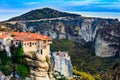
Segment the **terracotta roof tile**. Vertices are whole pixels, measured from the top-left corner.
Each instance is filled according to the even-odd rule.
[[[13,32],[10,34],[15,34],[16,36],[14,38],[15,40],[28,41],[41,40],[51,40],[51,37],[41,35],[36,33],[32,33],[20,32]]]
[[[2,39],[8,36],[3,35],[0,35],[0,39]]]

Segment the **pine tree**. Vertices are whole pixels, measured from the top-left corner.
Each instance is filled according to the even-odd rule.
[[[22,45],[20,42],[17,49],[16,57],[18,58],[17,62],[18,60],[18,63],[23,63],[23,52],[24,54],[23,50]]]
[[[23,51],[22,44],[20,43],[19,42],[18,47],[15,47],[13,44],[10,49],[11,50],[12,58],[13,63],[20,64],[18,63],[22,63],[23,55],[24,52]]]
[[[13,65],[13,77],[15,78],[16,71],[17,72],[21,72],[20,69],[21,71],[21,67],[22,69],[24,65],[23,62],[23,50],[21,42],[20,44],[19,42],[18,47],[15,47],[15,45],[13,43],[10,48],[11,52],[12,56],[11,54],[11,58]],[[24,73],[20,73],[23,74],[24,76]],[[23,65],[22,66],[22,67],[19,66]],[[25,68],[26,68],[26,67],[25,66]]]

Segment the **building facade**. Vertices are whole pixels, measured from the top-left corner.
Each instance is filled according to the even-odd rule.
[[[68,54],[68,52],[62,52],[58,51],[60,52],[54,52],[52,53],[53,61],[53,65],[52,63],[54,71],[58,71],[59,72],[66,77],[71,77],[72,75],[72,66],[71,62],[70,57]]]
[[[48,55],[49,57],[50,51],[50,44],[52,44],[52,38],[50,37],[41,35],[36,33],[32,33],[20,32],[12,32],[11,35],[16,35],[12,38],[14,38],[14,43],[17,47],[20,41],[22,44],[24,53],[33,52],[42,53],[40,54]]]
[[[29,33],[25,32],[8,32],[10,33],[6,32],[0,32],[0,42],[5,48],[9,49],[11,42],[13,42],[13,44],[17,47],[19,43],[22,43],[24,53],[35,52],[43,54],[46,56],[50,56],[50,44],[52,44],[52,38],[47,36],[41,35],[36,33],[32,33],[28,32]]]

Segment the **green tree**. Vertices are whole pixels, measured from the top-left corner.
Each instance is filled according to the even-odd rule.
[[[28,75],[29,75],[30,71],[30,69],[28,68],[29,67],[23,64],[18,64],[17,69],[18,74],[22,77],[24,77]]]
[[[16,45],[11,45],[10,49],[11,55],[11,60],[13,64],[17,64],[18,63],[18,59],[16,55],[18,54],[16,54],[17,52],[17,47],[14,46]]]
[[[28,66],[26,66],[26,65],[23,61],[23,56],[24,56],[23,52],[24,54],[23,50],[21,42],[20,44],[19,42],[18,47],[15,47],[13,44],[11,47],[12,58],[13,66],[13,74],[17,73],[16,72],[22,77],[23,77],[27,76],[30,72],[30,70]],[[15,76],[15,75],[14,74],[14,76]]]
[[[120,62],[118,62],[114,64],[113,69],[113,79],[116,80],[120,80]]]
[[[4,49],[3,51],[0,51],[0,71],[1,71],[6,75],[10,75],[11,73],[11,62],[10,57],[8,57],[7,53]]]
[[[18,58],[17,62],[18,60],[18,63],[23,63],[23,52],[24,54],[23,50],[22,45],[23,44],[19,43],[16,54],[17,59]]]
[[[15,45],[12,45],[10,51],[11,49],[12,57],[12,62],[17,64],[22,63],[23,55],[24,52],[23,51],[22,44],[20,43],[19,42],[18,47],[15,47]]]
[[[0,64],[5,65],[9,63],[10,61],[10,57],[7,56],[7,52],[4,50],[2,51],[0,51]]]
[[[0,72],[1,70],[3,74],[4,73],[6,75],[10,75],[11,73],[11,66],[9,65],[0,65]]]

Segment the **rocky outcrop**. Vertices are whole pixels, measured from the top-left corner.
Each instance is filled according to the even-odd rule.
[[[30,70],[31,74],[30,77],[32,78],[30,79],[37,80],[53,80],[51,73],[51,71],[49,57],[45,56],[42,54],[31,52],[30,53],[26,53],[25,55],[26,57],[24,59],[26,64],[29,65],[31,72]]]
[[[0,70],[0,80],[10,80],[11,78],[11,76],[5,76]]]
[[[18,26],[21,27],[23,31],[28,30],[38,32],[44,35],[48,35],[52,37],[53,38],[59,38],[57,39],[66,38],[75,40],[73,39],[77,38],[78,40],[83,39],[86,41],[94,41],[96,36],[96,33],[99,28],[103,28],[105,25],[110,24],[114,24],[120,21],[112,19],[91,18],[79,17],[74,18],[70,17],[65,17],[67,18],[63,18],[59,19],[60,18],[53,19],[49,20],[51,19],[39,20],[34,22],[28,21],[24,22],[23,24],[27,26],[22,27],[24,26]],[[20,21],[18,24],[22,25],[22,24]]]
[[[112,43],[106,41],[102,38],[100,34],[97,34],[96,40],[95,43],[95,50],[96,56],[104,57],[108,57],[115,56],[116,52],[116,50],[108,45]]]
[[[5,24],[7,23],[1,22],[0,23],[0,31],[11,31],[11,28],[10,27]]]

